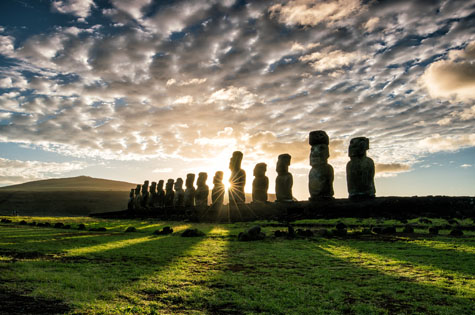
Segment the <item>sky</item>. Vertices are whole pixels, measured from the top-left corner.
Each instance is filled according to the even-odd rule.
[[[376,196],[451,195],[475,195],[475,0],[419,1],[300,0],[282,1],[194,0],[190,1],[114,0],[2,0],[0,4],[0,187],[34,180],[82,175],[137,183],[185,177],[187,173],[208,172],[208,186],[217,170],[225,171],[225,183],[230,174],[228,166],[232,151],[244,152],[243,167],[247,174],[246,191],[251,192],[254,164],[265,161],[270,184],[269,193],[274,193],[277,155],[288,152],[292,157],[290,170],[294,178],[293,195],[302,201],[308,198],[309,153],[308,134],[314,130],[325,130],[330,138],[330,163],[335,169],[335,197],[347,197],[345,166],[349,160],[347,150],[351,137],[365,136],[371,140],[368,155],[376,162]]]

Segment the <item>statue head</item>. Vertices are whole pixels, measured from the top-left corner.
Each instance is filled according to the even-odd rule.
[[[329,149],[328,145],[324,144],[315,144],[317,145],[312,145],[310,155],[310,165],[315,166],[315,165],[326,164],[329,157]]]
[[[135,189],[133,188],[132,188],[129,194],[129,197],[133,197],[135,193]]]
[[[182,190],[183,183],[183,179],[181,178],[177,178],[176,183],[175,181],[174,187],[175,191],[180,190]]]
[[[234,151],[229,164],[229,169],[232,171],[236,171],[240,169],[241,169],[241,162],[243,157],[243,153],[239,151]]]
[[[288,168],[290,164],[291,158],[292,157],[288,154],[282,154],[278,156],[277,167],[276,165],[276,170],[279,175],[288,173]]]
[[[348,153],[350,158],[353,157],[361,157],[366,156],[366,152],[369,148],[369,139],[365,137],[357,137],[352,139],[351,139]]]
[[[198,174],[197,185],[198,186],[202,186],[206,185],[206,183],[208,176],[206,172],[201,172]]]
[[[164,180],[159,180],[157,187],[158,190],[163,190]]]
[[[175,179],[168,179],[168,180],[166,184],[166,189],[167,191],[171,191],[173,190],[174,180]]]
[[[187,173],[186,182],[186,187],[188,188],[192,188],[194,184],[195,176],[195,174],[189,173],[188,175]]]
[[[141,190],[141,185],[137,185],[135,189],[135,195],[139,195]]]
[[[142,186],[142,193],[144,193],[148,192],[149,181],[147,180],[145,180],[143,185]]]
[[[150,189],[149,189],[151,193],[155,193],[156,191],[156,185],[157,183],[153,181],[151,184]]]
[[[256,163],[253,173],[255,177],[261,177],[265,176],[266,170],[267,170],[267,166],[266,163],[258,163],[257,165]]]
[[[221,171],[217,171],[215,174],[214,178],[213,179],[213,183],[216,184],[222,183],[223,177],[223,172]]]
[[[316,130],[318,131],[313,131],[309,133],[309,144],[312,146],[321,144],[328,145],[329,145],[329,138],[325,131],[321,130]]]

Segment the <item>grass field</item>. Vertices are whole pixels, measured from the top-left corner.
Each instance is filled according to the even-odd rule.
[[[448,236],[449,230],[441,230],[440,235],[429,235],[425,227],[417,228],[414,234],[397,233],[392,235],[360,234],[364,225],[393,225],[395,221],[345,219],[339,220],[308,220],[300,223],[310,224],[314,231],[341,221],[349,225],[360,225],[349,229],[347,236],[319,236],[290,239],[272,236],[275,230],[284,228],[270,225],[266,222],[259,222],[267,236],[263,241],[237,242],[237,234],[257,223],[215,224],[202,224],[175,222],[101,220],[81,217],[70,218],[8,217],[15,222],[0,224],[0,296],[3,300],[0,306],[0,312],[42,314],[52,313],[91,314],[248,314],[256,313],[287,314],[475,314],[475,232],[465,231],[462,237]],[[60,229],[17,224],[20,220],[71,224],[71,229]],[[206,232],[205,236],[188,238],[180,237],[180,231],[190,227]],[[76,228],[81,222],[89,228],[106,227],[106,232],[81,231]],[[154,235],[153,231],[171,225],[175,232],[170,235]],[[432,225],[445,225],[448,221],[432,218]],[[137,232],[124,232],[128,226],[136,227]],[[462,225],[473,226],[472,220],[463,220]]]

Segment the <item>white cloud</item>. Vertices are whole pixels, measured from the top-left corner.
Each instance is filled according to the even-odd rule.
[[[157,168],[153,170],[152,169],[152,173],[169,173],[173,172],[173,168]]]
[[[474,165],[468,164],[463,164],[459,166],[462,168],[469,168],[473,166]]]
[[[462,148],[467,147],[475,146],[475,134],[466,134],[455,136],[442,136],[438,134],[433,135],[418,142],[419,147],[431,153],[435,152],[446,151],[455,151]]]
[[[330,69],[334,69],[349,65],[353,63],[364,59],[366,57],[357,52],[344,52],[340,50],[335,50],[328,52],[315,52],[311,54],[300,57],[299,60],[305,62],[310,62],[311,66],[317,71],[324,71]]]
[[[59,0],[57,1],[53,1],[52,4],[53,8],[62,13],[67,13],[75,15],[79,17],[84,18],[88,17],[90,14],[91,7],[95,7],[94,0]]]
[[[368,31],[370,32],[374,31],[376,27],[377,27],[380,20],[379,17],[372,17],[364,24],[364,28]]]

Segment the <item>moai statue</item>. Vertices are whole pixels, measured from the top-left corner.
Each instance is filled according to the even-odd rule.
[[[135,198],[134,198],[135,196],[134,191],[135,193],[135,189],[132,188],[130,191],[129,195],[129,199],[127,209],[129,210],[133,210],[135,206]]]
[[[197,186],[195,198],[196,202],[196,206],[200,208],[207,207],[208,203],[209,188],[206,184],[207,179],[208,177],[207,173],[203,172],[198,173]]]
[[[228,191],[229,197],[229,205],[233,206],[245,203],[245,194],[244,190],[246,179],[246,175],[245,171],[241,168],[241,164],[243,156],[243,153],[239,151],[235,151],[232,156],[230,160],[229,167],[231,171],[230,184],[229,193]]]
[[[145,180],[143,186],[142,184],[141,199],[141,203],[140,201],[141,208],[147,208],[148,206],[148,201],[150,196],[149,193],[149,181],[147,180]]]
[[[214,186],[212,190],[212,203],[215,208],[220,209],[222,205],[224,200],[225,188],[224,184],[222,183],[223,177],[223,172],[221,171],[217,171],[214,176],[213,181]]]
[[[174,193],[173,189],[174,183],[174,179],[168,179],[167,184],[166,182],[165,193],[164,206],[167,207],[171,207],[173,206],[174,198]]]
[[[184,200],[185,192],[182,187],[183,185],[183,180],[182,178],[178,178],[175,183],[174,186],[175,190],[174,199],[173,203],[175,207],[183,207],[184,205]]]
[[[292,157],[288,154],[282,154],[278,156],[278,160],[276,168],[278,175],[276,178],[276,202],[289,202],[293,201],[292,190],[293,183],[293,179],[292,175],[288,170],[290,163]]]
[[[268,166],[264,163],[257,163],[254,169],[254,175],[255,177],[253,181],[252,188],[252,198],[253,202],[267,202],[268,196],[267,198],[267,194],[269,183],[269,179],[265,174]]]
[[[157,196],[156,187],[157,183],[156,182],[152,182],[149,191],[150,195],[148,203],[148,205],[151,209],[152,208],[156,207],[157,200]]]
[[[311,145],[310,160],[310,164],[312,167],[309,173],[309,179],[308,184],[310,196],[310,200],[326,199],[333,198],[334,192],[333,188],[334,172],[333,167],[328,164],[329,152],[329,138],[325,131],[318,130],[310,132],[309,137],[309,144]]]
[[[136,210],[141,209],[141,195],[140,193],[141,189],[141,185],[137,185],[134,192],[134,209]]]
[[[185,182],[186,187],[184,199],[184,203],[186,208],[193,207],[195,204],[195,190],[196,192],[194,185],[195,174],[188,173],[186,179],[186,184]]]
[[[350,199],[358,199],[375,198],[375,187],[374,182],[375,168],[373,160],[366,156],[366,152],[369,148],[369,139],[365,137],[359,137],[351,139],[349,147],[349,154],[350,160],[347,164],[346,168],[347,180],[347,185]]]
[[[159,180],[158,184],[157,185],[157,205],[158,207],[162,207],[164,206],[165,198],[165,192],[163,189],[164,184],[164,180]]]

